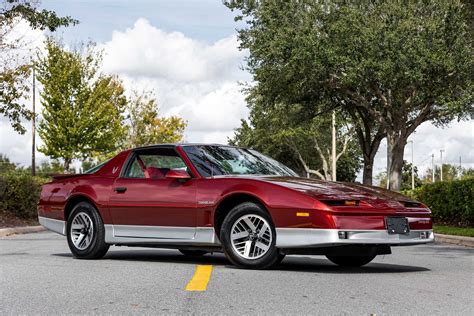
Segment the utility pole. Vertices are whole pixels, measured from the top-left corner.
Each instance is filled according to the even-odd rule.
[[[441,149],[440,152],[440,160],[441,164],[440,171],[440,181],[443,181],[443,152],[446,150]]]
[[[389,190],[390,188],[390,176],[391,162],[390,155],[389,142],[387,138],[387,180],[386,189]]]
[[[332,181],[336,181],[337,177],[336,170],[337,167],[336,162],[336,122],[335,111],[333,111],[332,114],[332,159]]]
[[[434,157],[434,152],[432,155],[432,183],[435,183],[435,172]]]
[[[35,153],[35,138],[36,126],[35,121],[36,117],[35,106],[35,80],[36,82],[35,73],[35,64],[33,63],[32,75],[33,79],[33,85],[32,90],[33,94],[32,101],[32,112],[33,116],[32,117],[32,168],[32,175],[35,176],[36,174]]]
[[[411,185],[413,191],[415,187],[414,174],[414,144],[412,140],[407,143],[411,143]]]

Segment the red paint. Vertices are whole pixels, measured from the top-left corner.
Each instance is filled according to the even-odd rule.
[[[113,224],[122,225],[176,226],[194,227],[196,224],[196,185],[195,180],[190,180],[183,183],[175,179],[137,179],[117,178],[113,186],[114,190],[121,187],[126,188],[126,191],[122,193],[114,191],[111,193],[108,205]]]
[[[64,220],[65,206],[70,199],[78,196],[85,197],[95,204],[106,224],[197,227],[214,226],[214,215],[218,205],[226,199],[236,194],[244,194],[258,201],[267,208],[276,227],[324,228],[339,229],[385,229],[384,216],[405,216],[409,218],[411,229],[431,229],[430,210],[422,205],[416,208],[406,208],[402,202],[410,200],[405,196],[379,188],[345,183],[331,182],[302,178],[278,177],[226,176],[210,178],[202,178],[180,146],[176,145],[176,151],[187,165],[189,174],[179,170],[173,170],[164,177],[146,178],[124,178],[120,177],[123,168],[132,151],[128,150],[119,154],[94,174],[75,176],[59,177],[43,186],[38,206],[38,214],[41,216]],[[327,206],[322,200],[360,200],[359,206]],[[297,212],[309,213],[309,216],[296,216]],[[117,192],[116,188],[126,188],[125,192]],[[186,180],[188,174],[191,178]]]

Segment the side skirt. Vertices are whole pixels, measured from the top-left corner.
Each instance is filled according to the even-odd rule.
[[[38,220],[41,225],[47,229],[54,232],[64,235],[66,234],[66,226],[65,221],[48,218],[46,217],[38,216]]]
[[[109,244],[124,245],[179,245],[202,246],[219,246],[220,242],[216,235],[213,227],[180,227],[158,226],[141,226],[117,225],[105,224],[105,242]]]

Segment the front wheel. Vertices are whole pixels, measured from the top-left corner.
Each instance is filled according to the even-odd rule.
[[[233,208],[225,218],[222,225],[220,233],[220,238],[227,258],[235,265],[240,268],[263,269],[269,268],[278,262],[281,258],[275,245],[276,239],[276,232],[271,219],[267,212],[259,205],[251,202],[245,202]]]
[[[109,248],[109,245],[105,243],[105,229],[101,218],[98,212],[94,206],[87,202],[79,202],[73,209],[67,220],[67,238],[69,247],[74,257],[81,259],[98,259],[103,257],[107,252]]]
[[[327,255],[329,256],[326,256],[330,261],[340,266],[351,267],[359,267],[365,265],[369,263],[376,257],[375,255],[371,256],[333,256]]]

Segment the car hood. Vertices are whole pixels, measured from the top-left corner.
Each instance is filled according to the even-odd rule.
[[[292,177],[258,177],[262,181],[269,182],[281,186],[305,193],[319,200],[364,200],[374,204],[382,203],[386,206],[400,206],[399,202],[409,202],[414,201],[399,193],[391,191],[378,187],[362,185],[357,183],[335,182],[312,179]]]

